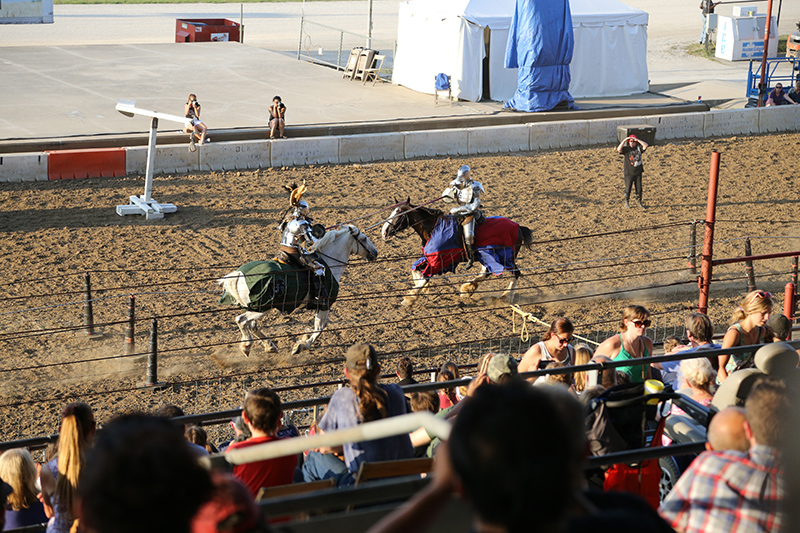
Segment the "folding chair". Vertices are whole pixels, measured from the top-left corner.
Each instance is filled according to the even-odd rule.
[[[362,51],[363,51],[363,47],[356,47],[352,49],[345,68],[343,74],[343,78],[352,80],[355,74],[358,62],[359,57]]]
[[[370,77],[372,78],[372,85],[375,85],[376,81],[380,80],[382,82],[386,81],[380,77],[380,72],[382,68],[383,63],[385,59],[385,55],[375,55],[373,59],[372,66],[364,70],[363,79],[363,84],[366,84]]]
[[[358,79],[363,80],[365,76],[365,70],[369,68],[373,63],[373,59],[377,52],[376,50],[368,49],[364,49],[359,53],[358,61],[353,79]]]
[[[435,106],[438,105],[439,93],[447,90],[447,95],[448,105],[452,105],[452,97],[451,80],[449,75],[442,73],[438,73],[435,78],[435,83],[434,100]]]

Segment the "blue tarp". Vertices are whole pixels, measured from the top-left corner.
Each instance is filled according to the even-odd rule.
[[[570,108],[574,108],[574,101],[568,90],[571,79],[569,65],[572,59],[574,43],[572,17],[568,0],[517,0],[509,32],[505,58],[505,68],[518,68],[518,85],[514,96],[504,104],[505,108],[528,112],[548,111],[564,101]]]

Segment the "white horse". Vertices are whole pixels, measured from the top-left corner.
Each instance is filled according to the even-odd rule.
[[[327,264],[331,274],[337,285],[349,260],[350,255],[354,254],[373,262],[378,256],[378,251],[370,239],[354,226],[344,225],[336,229],[330,231],[317,241],[312,251],[317,253]],[[258,328],[257,321],[266,315],[268,311],[256,311],[248,310],[236,317],[235,321],[241,332],[240,351],[247,356],[256,337],[260,340],[268,352],[277,352],[277,345]],[[223,299],[227,294],[241,307],[249,309],[252,303],[257,308],[273,308],[278,306],[261,306],[256,302],[252,302],[248,281],[253,282],[252,275],[247,276],[242,272],[240,267],[217,281],[224,289]],[[325,310],[316,311],[313,329],[310,333],[303,336],[293,347],[292,354],[296,354],[311,347],[328,323],[330,306]],[[294,306],[288,313],[303,305],[308,297],[308,293],[305,298],[295,298]],[[285,277],[286,274],[275,273]],[[331,298],[331,306],[335,298]],[[263,274],[268,277],[273,274]]]

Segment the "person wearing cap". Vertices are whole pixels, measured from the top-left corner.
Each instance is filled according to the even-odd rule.
[[[395,383],[378,384],[381,369],[374,346],[364,343],[357,343],[347,350],[344,372],[350,386],[339,389],[332,396],[325,412],[318,424],[318,433],[324,433],[354,427],[360,424],[408,413],[403,390]],[[309,452],[302,468],[303,480],[308,481],[334,478],[339,486],[352,485],[361,464],[365,462],[386,461],[413,458],[414,452],[408,433],[378,440],[348,443],[337,449],[323,448]]]
[[[798,105],[787,93],[783,91],[783,87],[781,83],[776,83],[775,87],[768,95],[766,106],[775,106],[792,104],[793,105]]]
[[[767,330],[772,332],[773,342],[781,342],[791,340],[792,323],[788,318],[781,313],[776,313],[770,315],[770,316],[766,323]],[[799,358],[798,361],[800,367],[800,349],[798,349]]]
[[[640,139],[635,135],[629,135],[617,146],[617,152],[623,155],[624,179],[625,184],[624,195],[624,208],[630,208],[629,200],[632,184],[635,188],[638,205],[644,209],[642,185],[643,165],[642,155],[650,145]]]

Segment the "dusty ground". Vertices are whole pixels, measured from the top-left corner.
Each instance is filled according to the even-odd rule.
[[[437,197],[461,164],[468,163],[487,190],[486,213],[507,216],[534,230],[537,244],[518,261],[525,274],[519,295],[525,309],[546,321],[564,314],[577,323],[577,333],[601,340],[612,331],[621,306],[633,300],[650,308],[658,318],[655,340],[679,330],[685,306],[696,305],[697,289],[686,269],[690,221],[704,218],[711,150],[722,152],[715,257],[743,256],[743,237],[752,236],[754,254],[798,249],[798,206],[796,154],[800,135],[775,135],[660,144],[645,153],[645,210],[621,208],[622,160],[611,147],[498,156],[168,176],[156,178],[154,198],[177,205],[180,210],[161,221],[116,216],[114,206],[143,191],[143,178],[97,179],[41,183],[0,183],[0,253],[3,275],[0,292],[1,406],[0,441],[55,431],[60,407],[74,396],[88,400],[103,421],[117,411],[174,402],[195,413],[236,407],[244,390],[254,384],[289,385],[338,377],[345,346],[364,339],[386,352],[429,348],[412,354],[421,368],[437,366],[448,357],[472,363],[478,354],[446,355],[437,346],[512,335],[509,310],[491,298],[506,281],[487,283],[475,300],[460,300],[453,285],[463,277],[439,278],[431,295],[413,310],[399,307],[399,292],[409,287],[409,265],[419,251],[419,239],[410,233],[384,244],[377,227],[367,232],[382,254],[378,263],[354,262],[343,277],[342,300],[333,308],[331,324],[312,353],[290,357],[291,338],[303,332],[312,315],[269,316],[267,331],[276,336],[281,353],[267,356],[258,344],[249,359],[237,354],[233,309],[220,308],[214,279],[250,260],[269,258],[278,246],[277,219],[287,203],[280,184],[306,179],[313,215],[326,225],[368,214],[408,195],[415,203]],[[137,352],[146,352],[150,319],[158,316],[159,378],[173,385],[163,392],[131,391],[144,378],[143,356],[121,358],[128,294],[137,294]],[[722,331],[737,298],[745,290],[744,265],[717,268],[715,277],[731,281],[714,285],[709,313]],[[79,330],[58,331],[81,326],[83,274],[92,272],[95,320],[104,337],[91,341]],[[782,294],[791,261],[787,259],[757,263],[758,286]],[[333,389],[325,387],[285,394],[290,398],[326,395]],[[362,229],[379,220],[377,216],[356,222]],[[393,371],[394,353],[384,365]],[[624,229],[632,232],[596,236]]]

